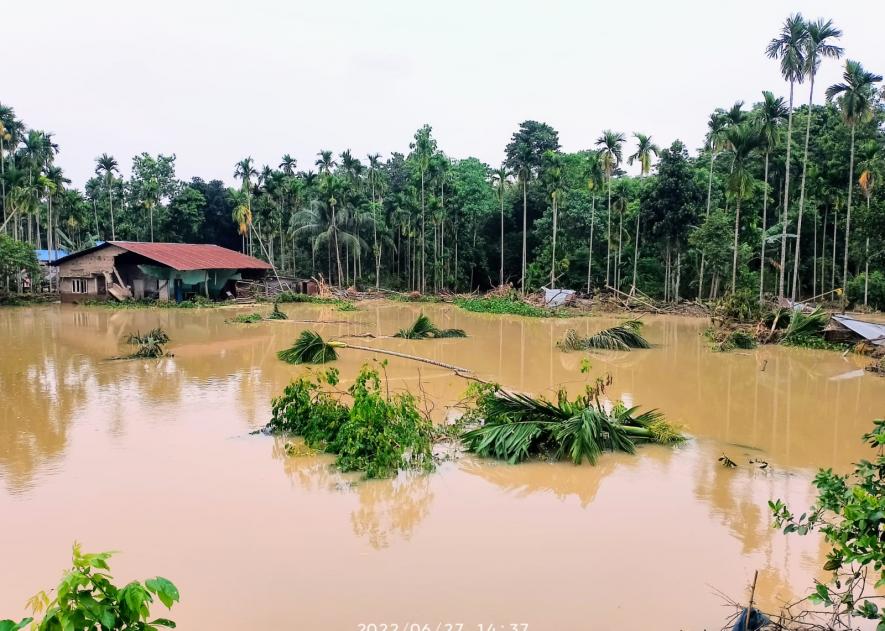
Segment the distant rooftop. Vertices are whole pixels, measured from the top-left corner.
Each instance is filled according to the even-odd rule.
[[[68,255],[70,253],[65,249],[56,249],[52,250],[46,249],[36,249],[35,253],[39,262],[46,263],[60,259]]]

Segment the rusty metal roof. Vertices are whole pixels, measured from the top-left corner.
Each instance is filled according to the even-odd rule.
[[[97,246],[54,261],[55,265],[107,246],[113,245],[133,253],[143,256],[159,263],[180,271],[212,269],[254,269],[267,270],[272,268],[269,264],[256,258],[212,244],[157,243],[120,241],[108,241]]]

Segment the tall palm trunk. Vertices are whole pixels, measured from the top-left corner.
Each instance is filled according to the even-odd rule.
[[[501,184],[500,203],[501,201],[500,210],[500,257],[499,280],[499,286],[503,285],[504,281],[504,205],[503,182]]]
[[[338,283],[340,286],[343,280],[343,276],[337,228],[335,204],[331,204],[332,212],[332,226],[337,269]]]
[[[715,154],[711,146],[711,151],[708,180],[708,187],[705,218],[709,218],[711,203],[713,168],[715,158]],[[698,296],[702,298],[705,262],[705,252],[701,251],[701,257],[698,284]]]
[[[426,292],[426,272],[425,268],[426,258],[426,244],[425,221],[425,173],[422,168],[421,175],[421,262],[420,271],[421,275],[420,282],[420,290],[422,293]]]
[[[732,293],[736,293],[736,272],[738,260],[738,250],[739,228],[741,201],[741,196],[739,195],[736,201],[735,222],[734,234],[733,253],[732,284]]]
[[[797,300],[797,292],[799,273],[799,264],[801,237],[801,230],[805,197],[805,188],[807,169],[808,154],[812,113],[813,94],[814,84],[814,73],[812,72],[810,76],[810,86],[807,117],[806,130],[804,146],[802,176],[800,186],[800,191],[799,212],[797,222],[797,230],[793,269],[793,281],[791,291],[791,301]]]
[[[636,295],[637,268],[639,255],[639,223],[641,208],[637,207],[636,227],[635,232],[634,253],[633,270],[631,286],[630,295]]]
[[[606,287],[611,285],[610,265],[611,261],[611,174],[608,174],[608,195],[607,240],[606,267]]]
[[[848,264],[849,250],[850,227],[852,204],[852,194],[853,192],[855,145],[856,121],[851,124],[850,160],[849,167],[848,196],[846,213],[845,242],[843,257],[842,297],[841,301],[843,312],[847,301]]]
[[[765,258],[767,220],[767,209],[769,193],[768,189],[769,185],[768,177],[769,173],[769,165],[770,151],[766,150],[765,155],[764,178],[763,219],[762,217],[762,232],[760,258],[759,303],[763,303],[764,283],[764,271],[766,263]]]
[[[526,178],[523,176],[523,220],[522,243],[522,258],[521,281],[521,294],[525,295],[526,276],[527,270],[526,264],[527,254],[527,185]]]
[[[869,274],[869,236],[866,237],[865,252],[865,266],[864,293],[864,308],[867,308],[868,304],[868,296]],[[868,199],[868,207],[869,205],[869,197]]]
[[[785,176],[784,199],[782,213],[782,227],[780,261],[778,297],[783,299],[785,290],[786,252],[787,225],[789,202],[790,174],[791,146],[792,140],[793,100],[794,102],[794,83],[791,79],[789,93],[788,122],[786,155],[785,168]]]
[[[592,255],[593,242],[595,219],[595,201],[596,197],[594,194],[591,199],[590,232],[588,250],[588,261],[587,284],[587,294],[590,294],[591,290]]]
[[[108,185],[109,206],[112,234],[112,240],[116,240],[115,227],[115,223],[113,207],[113,197],[112,193],[111,184]]]
[[[623,229],[623,221],[624,207],[622,203],[619,209],[619,223],[618,246],[616,259],[615,280],[615,287],[620,290],[621,284],[621,257],[622,251]]]
[[[831,291],[835,291],[835,282],[836,260],[837,232],[837,218],[836,214],[837,210],[834,206],[833,233],[833,239],[831,273]]]
[[[551,289],[555,287],[556,248],[557,226],[558,213],[557,210],[557,197],[555,193],[553,195],[553,227],[551,271],[550,276]]]

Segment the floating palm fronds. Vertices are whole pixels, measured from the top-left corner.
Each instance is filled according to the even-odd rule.
[[[135,351],[126,357],[129,358],[157,358],[162,357],[166,354],[163,347],[170,341],[168,334],[161,328],[157,327],[144,334],[138,332],[128,334],[125,340],[127,344],[137,347]]]
[[[650,348],[650,344],[641,334],[642,321],[636,320],[627,320],[619,325],[599,332],[586,338],[580,337],[574,329],[569,329],[564,338],[558,344],[561,350],[568,351],[595,349],[618,350],[629,350],[633,348]]]
[[[279,309],[279,302],[274,302],[272,311],[267,317],[268,320],[287,320],[288,318],[286,313]]]
[[[346,348],[387,355],[421,362],[463,373],[470,373],[470,370],[439,361],[399,352],[347,343],[339,340],[326,341],[315,331],[303,330],[292,347],[282,350],[277,353],[278,358],[288,363],[295,364],[321,364],[336,360],[338,356],[337,349]]]
[[[828,314],[818,307],[809,313],[805,313],[799,310],[793,310],[790,319],[789,324],[782,339],[783,342],[793,342],[805,338],[822,336],[825,327],[829,319]]]
[[[482,456],[493,457],[515,463],[532,456],[547,455],[559,460],[566,459],[580,465],[585,459],[593,465],[604,450],[634,453],[637,442],[645,441],[666,444],[681,442],[684,438],[675,427],[669,424],[660,412],[653,410],[638,415],[636,407],[627,408],[620,403],[608,412],[598,400],[585,396],[570,401],[562,390],[556,403],[540,398],[500,390],[483,396],[478,401],[477,415],[483,420],[483,424],[462,434],[461,438],[469,450]]]
[[[450,338],[461,338],[466,337],[465,331],[461,329],[440,329],[435,326],[425,314],[421,313],[412,325],[408,328],[399,330],[393,337],[408,339]]]
[[[232,323],[238,323],[247,324],[256,323],[262,321],[263,319],[262,315],[258,312],[252,312],[254,313],[242,314],[238,314],[233,318],[226,321]]]

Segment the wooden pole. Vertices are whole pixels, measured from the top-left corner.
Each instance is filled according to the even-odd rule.
[[[753,610],[754,600],[756,587],[758,576],[758,569],[754,573],[754,577],[751,589],[749,604],[746,615],[744,619],[744,627],[743,631],[749,631],[749,620]]]

